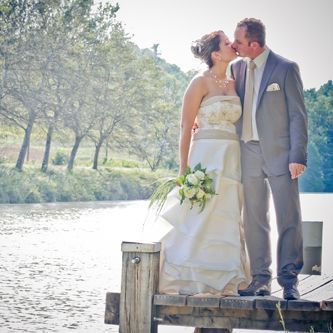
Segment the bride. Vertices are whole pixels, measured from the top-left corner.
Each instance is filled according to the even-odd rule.
[[[190,208],[190,204],[179,205],[178,190],[171,191],[161,217],[170,225],[170,230],[161,240],[162,245],[159,293],[193,295],[204,294],[221,296],[228,295],[237,295],[242,283],[247,286],[248,272],[241,215],[242,203],[242,189],[240,181],[240,147],[234,123],[241,117],[241,102],[235,91],[235,82],[227,77],[226,73],[229,62],[235,59],[236,55],[227,36],[221,30],[205,35],[191,46],[192,54],[207,64],[207,70],[193,78],[184,95],[181,119],[181,129],[179,146],[180,160],[180,175],[184,174],[187,166],[193,167],[200,162],[213,181],[216,194],[207,203],[203,211],[196,207]],[[197,127],[194,134],[193,127]]]

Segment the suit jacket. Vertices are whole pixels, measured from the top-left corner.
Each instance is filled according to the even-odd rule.
[[[307,161],[307,114],[304,103],[303,88],[298,66],[297,64],[282,57],[270,51],[267,60],[262,78],[258,96],[256,115],[256,119],[260,145],[264,160],[270,172],[274,175],[280,175],[289,171],[289,163],[295,162],[306,165]],[[236,90],[243,104],[245,92],[245,84],[247,63],[243,59],[238,61],[231,66],[231,72],[233,77],[236,81]],[[236,125],[238,133],[241,136],[242,122],[242,116]]]

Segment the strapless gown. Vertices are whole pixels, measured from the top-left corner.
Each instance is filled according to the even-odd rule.
[[[242,193],[240,165],[240,147],[234,123],[238,120],[241,114],[241,104],[238,96],[213,96],[203,101],[197,114],[198,131],[193,137],[190,148],[189,159],[189,165],[193,167],[200,162],[213,179],[216,195],[209,200],[201,213],[198,207],[190,209],[190,205],[185,202],[180,206],[177,188],[171,192],[160,216],[171,227],[166,235],[160,240],[162,244],[159,293],[192,295],[199,294],[228,295],[237,295],[238,286],[243,282],[247,284],[249,275],[243,233],[243,228],[241,215],[242,203]]]

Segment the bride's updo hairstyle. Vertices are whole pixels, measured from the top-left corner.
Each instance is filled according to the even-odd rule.
[[[219,45],[221,40],[221,33],[223,33],[223,31],[219,30],[205,35],[192,43],[191,50],[195,57],[200,59],[207,64],[210,69],[213,65],[212,59],[211,57],[211,53],[215,51],[219,51],[220,49]]]

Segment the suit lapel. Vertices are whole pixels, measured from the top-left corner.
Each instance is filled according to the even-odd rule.
[[[275,55],[271,50],[270,52],[267,59],[267,60],[263,74],[260,86],[257,102],[257,109],[258,109],[262,96],[267,86],[273,71],[277,63],[277,59]]]
[[[246,63],[243,59],[240,63],[239,72],[236,81],[236,83],[238,78],[238,91],[241,101],[243,102],[245,94],[245,90],[246,74],[246,67],[247,69]]]

